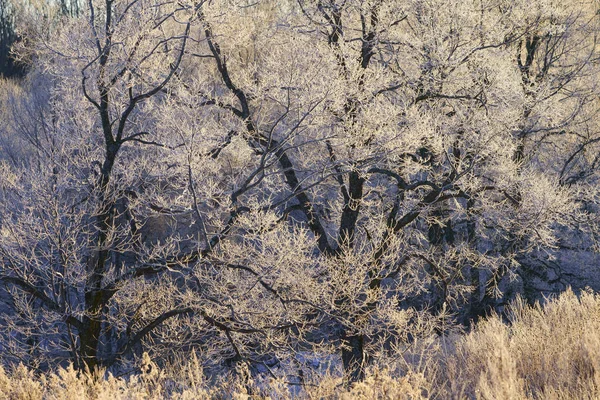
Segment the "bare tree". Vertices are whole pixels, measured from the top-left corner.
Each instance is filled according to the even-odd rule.
[[[241,361],[274,375],[308,367],[308,358],[338,357],[349,381],[362,380],[367,364],[399,355],[399,349],[434,331],[442,332],[452,313],[466,319],[487,311],[480,303],[502,290],[501,282],[519,270],[519,263],[533,253],[555,249],[560,229],[579,213],[565,178],[584,147],[596,142],[581,136],[582,127],[589,127],[595,89],[585,78],[593,73],[596,28],[588,9],[578,15],[573,5],[557,10],[506,0],[463,2],[440,0],[402,4],[396,1],[185,1],[177,2],[89,0],[84,13],[37,43],[33,53],[41,67],[30,75],[46,78],[49,96],[36,121],[21,124],[17,114],[13,129],[36,150],[29,169],[4,165],[1,203],[0,274],[12,312],[4,338],[11,355],[24,359],[74,359],[79,367],[128,361],[143,348],[159,358],[199,348],[202,364],[219,368]],[[568,128],[576,138],[569,154],[553,151],[548,143]],[[551,173],[546,168],[560,159],[565,172]],[[539,107],[554,106],[554,120]],[[20,111],[32,100],[23,99]]]
[[[88,25],[80,29],[81,35],[63,36],[64,43],[40,43],[51,56],[59,55],[64,61],[58,68],[66,67],[65,61],[78,69],[81,92],[89,105],[75,111],[87,113],[91,136],[79,135],[78,139],[91,140],[88,146],[99,148],[75,149],[80,144],[67,139],[57,143],[54,137],[40,145],[45,146],[46,164],[38,167],[37,173],[44,182],[35,200],[32,187],[30,209],[25,202],[20,210],[6,210],[7,215],[16,213],[16,223],[27,215],[45,225],[47,230],[42,236],[30,231],[13,232],[12,239],[17,241],[21,238],[34,247],[41,246],[40,253],[25,256],[6,246],[1,250],[5,258],[1,280],[13,291],[31,296],[37,308],[64,315],[52,324],[55,330],[66,324],[67,335],[63,335],[77,363],[92,368],[109,360],[116,355],[99,354],[109,300],[119,290],[118,282],[110,282],[109,276],[115,265],[115,254],[126,250],[116,226],[120,217],[117,202],[122,188],[114,177],[115,165],[124,146],[129,143],[142,142],[145,132],[136,130],[140,125],[135,114],[140,106],[163,90],[178,70],[184,55],[194,11],[190,6],[163,6],[149,2],[116,3],[111,0],[100,2],[89,1],[86,20],[73,20],[72,26]],[[87,166],[69,176],[77,181],[88,180],[85,196],[62,192],[56,181],[64,168],[76,168],[74,164],[70,166],[64,158],[79,157]],[[71,112],[61,115],[59,108],[54,108],[52,120],[44,129],[53,130],[51,136],[83,127],[77,125],[83,118],[72,124],[62,118],[78,117]],[[51,187],[56,197],[48,205],[50,214],[45,214],[37,201],[48,196]],[[166,63],[165,69],[149,73],[144,68],[144,63]],[[69,53],[71,44],[85,44],[83,53]],[[74,81],[70,80],[54,90],[58,93]],[[72,220],[62,218],[74,212],[81,212]],[[59,225],[46,224],[49,218]],[[69,203],[72,211],[64,210]],[[77,269],[67,273],[68,267]],[[39,267],[45,271],[41,277]]]
[[[470,285],[464,276],[471,266],[491,272],[487,291],[497,290],[499,279],[515,268],[515,258],[540,246],[551,246],[554,242],[552,226],[569,210],[563,193],[531,170],[524,174],[508,143],[515,144],[510,130],[500,122],[523,105],[515,102],[515,108],[497,106],[520,80],[519,74],[512,75],[513,82],[499,82],[493,77],[510,68],[508,64],[482,66],[488,59],[496,62],[534,27],[521,19],[523,10],[466,5],[458,11],[439,12],[436,4],[403,6],[386,2],[304,2],[257,11],[268,22],[264,13],[286,13],[290,30],[273,39],[261,36],[260,23],[253,23],[252,44],[235,34],[236,13],[223,14],[219,3],[202,15],[207,46],[196,52],[204,64],[212,60],[221,84],[217,91],[212,80],[186,84],[185,99],[195,95],[194,105],[216,109],[222,122],[227,113],[236,127],[226,135],[240,135],[260,162],[251,179],[240,185],[247,202],[262,204],[262,210],[276,210],[293,226],[299,223],[311,232],[318,244],[320,264],[329,265],[326,281],[334,297],[329,314],[341,345],[343,363],[351,379],[361,379],[370,340],[395,329],[383,323],[385,313],[379,308],[392,293],[401,300],[398,307],[430,307],[441,315],[451,301],[457,308]],[[543,192],[550,217],[534,227],[526,209],[531,207]],[[234,192],[232,203],[236,211],[230,219],[253,208],[240,206],[243,197]],[[270,186],[266,166],[281,177],[278,185]],[[236,14],[244,21],[253,13],[243,9]],[[290,53],[280,43],[295,43]],[[263,163],[268,156],[277,160],[270,164]],[[505,247],[490,251],[495,242]],[[438,292],[428,299],[424,291]]]

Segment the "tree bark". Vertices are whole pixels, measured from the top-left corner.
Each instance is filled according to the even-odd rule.
[[[342,340],[342,360],[344,369],[346,376],[346,383],[349,385],[355,382],[358,382],[363,380],[365,376],[366,356],[365,358],[364,345],[365,339],[364,335],[359,334],[353,335],[355,334],[348,335],[344,332]]]

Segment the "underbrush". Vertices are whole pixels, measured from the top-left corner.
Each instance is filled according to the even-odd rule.
[[[365,380],[346,389],[340,376],[327,375],[305,383],[302,388],[278,379],[254,381],[246,371],[240,370],[217,381],[206,379],[201,367],[194,356],[184,367],[160,370],[146,354],[142,361],[141,373],[127,379],[118,378],[102,373],[79,373],[72,368],[60,369],[56,372],[38,376],[21,365],[8,371],[0,367],[0,398],[20,400],[51,399],[231,399],[285,399],[293,397],[309,399],[423,399],[431,398],[448,399],[600,399],[600,295],[585,292],[578,296],[568,291],[543,306],[528,307],[521,301],[515,302],[508,312],[510,323],[506,324],[500,317],[493,317],[479,323],[471,333],[450,338],[440,339],[440,350],[415,363],[414,358],[404,363],[371,369]]]
[[[570,290],[543,306],[527,307],[521,300],[514,303],[508,311],[510,324],[504,324],[499,317],[491,318],[477,325],[471,333],[457,340],[456,348],[446,361],[444,375],[447,395],[452,398],[513,399],[600,399],[600,295],[587,292],[577,296]]]

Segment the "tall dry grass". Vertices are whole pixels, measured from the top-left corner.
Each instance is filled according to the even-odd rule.
[[[579,297],[569,290],[543,306],[528,307],[521,301],[514,302],[509,311],[510,325],[504,324],[498,316],[479,323],[472,332],[458,340],[455,349],[445,362],[446,393],[453,398],[512,399],[600,399],[600,295],[585,291]]]
[[[0,399],[30,400],[45,399],[104,399],[109,400],[132,399],[286,399],[294,397],[309,399],[424,399],[428,398],[449,399],[600,399],[600,295],[589,292],[577,296],[570,290],[543,306],[529,307],[519,300],[512,305],[509,312],[510,324],[505,323],[497,316],[481,322],[469,334],[443,339],[440,351],[415,365],[390,365],[390,369],[372,369],[365,381],[344,389],[341,377],[323,376],[307,385],[301,391],[283,380],[255,381],[242,371],[216,382],[207,380],[194,356],[185,366],[175,369],[160,370],[146,355],[142,361],[142,373],[126,380],[105,374],[82,374],[69,367],[39,377],[21,365],[8,372],[0,367]]]

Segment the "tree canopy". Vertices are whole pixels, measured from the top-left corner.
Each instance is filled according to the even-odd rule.
[[[336,358],[351,381],[362,379],[365,366],[391,357],[432,332],[440,334],[501,308],[513,294],[530,290],[533,277],[545,277],[563,249],[593,254],[596,248],[598,185],[598,18],[594,1],[432,0],[399,1],[391,0],[180,0],[90,0],[77,9],[31,29],[39,30],[14,49],[31,67],[22,83],[5,82],[0,104],[6,125],[0,128],[0,272],[4,306],[0,344],[6,357],[43,368],[70,360],[77,368],[126,365],[146,351],[159,359],[198,350],[200,364],[218,371],[239,363],[274,374],[311,369],[311,359]]]

